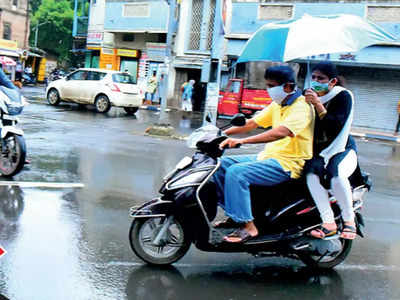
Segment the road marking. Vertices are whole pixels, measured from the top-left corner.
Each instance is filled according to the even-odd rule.
[[[369,265],[371,264],[361,265],[344,264],[335,267],[335,269],[342,270],[351,270],[374,271],[391,271],[400,272],[400,266],[386,265]],[[103,264],[96,264],[100,267],[111,266],[134,267],[137,267],[145,265],[145,263],[135,262],[121,262],[116,261]],[[228,267],[233,265],[231,264],[195,264],[175,263],[174,266],[182,268],[201,267]],[[244,266],[248,265],[249,266],[254,266],[254,264],[244,264]]]
[[[38,182],[10,181],[0,181],[0,186],[16,186],[28,188],[38,187],[51,188],[83,188],[85,185],[81,183],[71,183],[51,182]]]

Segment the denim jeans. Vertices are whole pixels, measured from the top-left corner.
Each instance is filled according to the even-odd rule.
[[[0,86],[4,86],[10,89],[18,89],[15,86],[5,74],[1,68],[0,69]]]
[[[269,159],[258,161],[256,155],[238,155],[236,156],[229,156],[221,158],[221,166],[213,176],[214,181],[217,186],[217,194],[219,201],[219,205],[224,209],[227,216],[240,223],[250,222],[254,219],[252,214],[250,192],[250,185],[272,186],[286,181],[290,179],[290,172],[284,170],[276,159]]]

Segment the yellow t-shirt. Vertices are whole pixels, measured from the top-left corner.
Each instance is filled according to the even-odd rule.
[[[274,102],[253,118],[257,125],[265,128],[271,126],[274,128],[281,126],[287,127],[294,135],[294,137],[288,137],[272,142],[266,144],[264,150],[258,154],[257,160],[263,160],[273,158],[279,162],[285,171],[291,171],[291,178],[299,178],[306,160],[312,158],[313,152],[313,144],[314,122],[315,115],[314,110],[311,105],[307,104],[304,97],[300,95],[291,105],[281,106]]]

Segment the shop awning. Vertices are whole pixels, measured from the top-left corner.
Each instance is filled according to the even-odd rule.
[[[37,57],[43,57],[43,56],[33,52],[29,51],[28,54],[28,56]]]
[[[0,55],[3,56],[7,56],[18,57],[20,56],[18,52],[16,51],[1,49],[0,50]]]

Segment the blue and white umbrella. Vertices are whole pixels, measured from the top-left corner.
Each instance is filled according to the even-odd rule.
[[[313,16],[305,15],[298,19],[280,22],[269,23],[263,26],[253,34],[246,44],[237,62],[260,61],[272,61],[287,62],[299,58],[315,55],[346,52],[356,52],[366,47],[377,44],[392,43],[396,41],[395,37],[385,31],[377,25],[354,15],[343,15]]]

